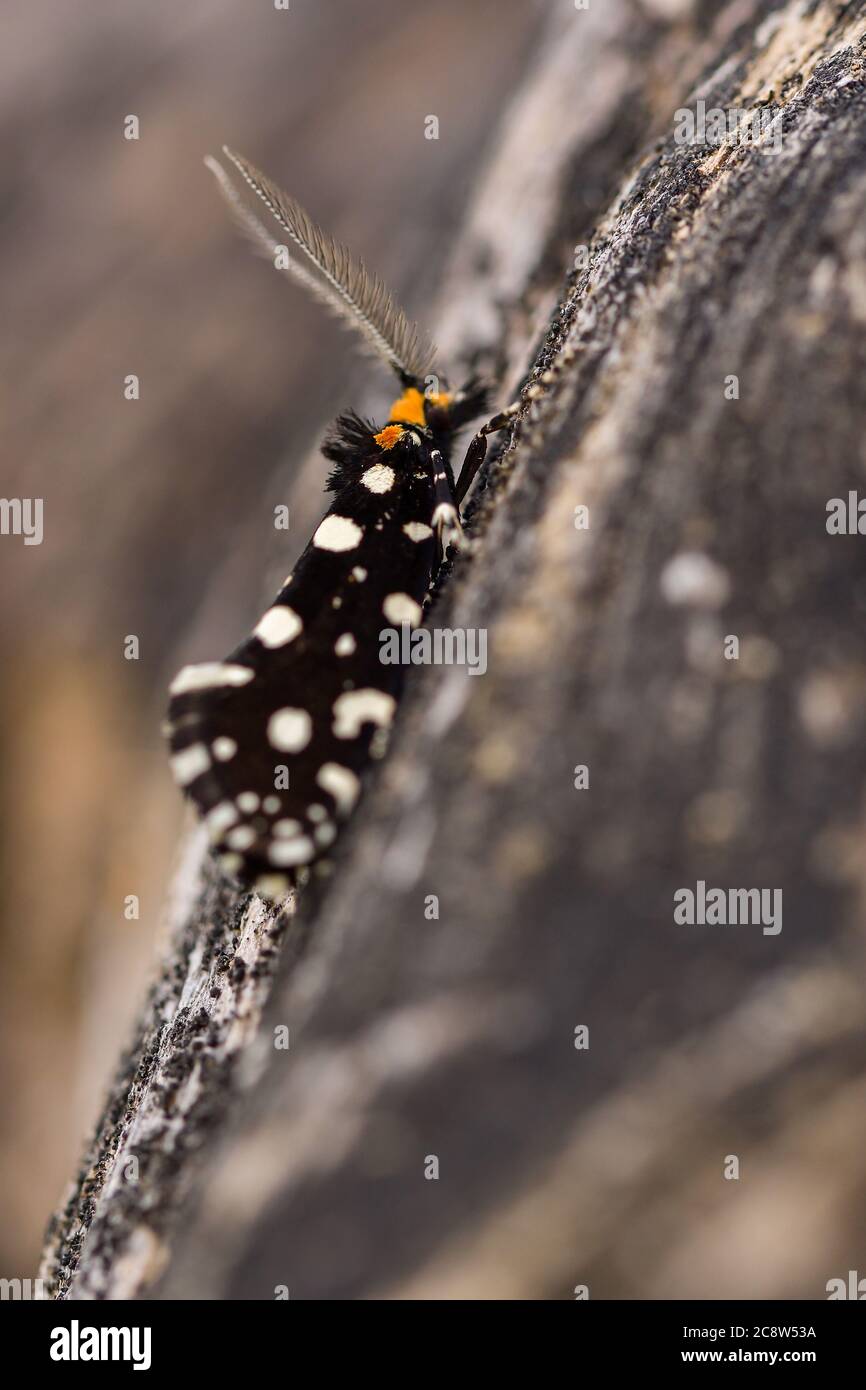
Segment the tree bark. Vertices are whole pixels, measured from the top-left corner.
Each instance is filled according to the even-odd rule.
[[[177,928],[80,1174],[50,1233],[41,1274],[60,1298],[549,1297],[825,1298],[826,1280],[862,1266],[866,1075],[863,969],[863,832],[866,567],[863,536],[828,534],[827,502],[866,488],[863,384],[866,366],[866,22],[863,4],[592,2],[589,11],[555,15],[519,91],[503,99],[503,125],[455,255],[438,320],[444,355],[472,355],[528,387],[513,440],[490,458],[470,507],[474,545],[442,583],[429,622],[488,633],[487,674],[431,665],[413,673],[389,752],[341,846],[333,877],[278,916],[221,885],[208,864],[194,904],[200,839],[182,876]],[[776,123],[753,143],[677,144],[674,111],[772,108]],[[676,893],[768,889],[762,923],[688,925],[675,920]]]

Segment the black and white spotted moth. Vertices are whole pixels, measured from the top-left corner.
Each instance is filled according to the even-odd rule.
[[[447,546],[463,537],[458,508],[486,452],[486,435],[510,422],[515,406],[492,419],[473,437],[456,487],[449,458],[455,432],[487,409],[487,391],[475,378],[455,392],[433,370],[435,353],[394,302],[384,285],[312,221],[303,209],[245,160],[226,149],[224,153],[242,180],[239,187],[216,160],[207,161],[243,230],[282,268],[361,333],[362,341],[395,371],[402,389],[382,429],[352,412],[341,415],[321,450],[334,466],[326,484],[334,500],[293,571],[249,637],[222,662],[186,666],[172,683],[167,729],[175,778],[203,815],[222,869],[276,901],[315,863],[321,864],[359,796],[364,765],[383,752],[403,680],[403,667],[379,662],[380,631],[421,622],[423,602]],[[293,246],[280,243],[245,200],[249,191],[260,199]]]

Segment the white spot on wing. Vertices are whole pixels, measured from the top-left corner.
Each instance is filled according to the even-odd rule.
[[[352,810],[360,791],[360,782],[358,776],[351,770],[333,762],[327,762],[321,767],[316,778],[318,785],[333,796],[339,813],[345,816]]]
[[[377,494],[384,494],[392,489],[396,476],[394,470],[384,463],[377,463],[364,471],[361,477],[362,484],[370,491]]]
[[[206,814],[205,821],[210,837],[214,840],[218,840],[224,831],[236,823],[239,818],[238,810],[235,805],[228,801],[223,801]]]
[[[346,692],[336,698],[333,708],[334,717],[333,732],[337,738],[354,738],[358,736],[364,722],[371,722],[382,727],[391,723],[397,703],[392,696],[373,688],[365,688],[358,690]]]
[[[388,620],[396,625],[406,622],[416,627],[421,621],[422,615],[421,606],[406,593],[393,593],[385,597],[382,607],[384,615]]]
[[[212,744],[213,756],[219,761],[228,761],[236,754],[238,745],[233,738],[226,736],[222,736],[215,738]]]
[[[295,819],[285,818],[273,823],[272,832],[275,836],[282,838],[292,838],[300,834],[302,827],[301,823]]]
[[[292,608],[282,605],[274,605],[264,614],[252,633],[268,648],[275,648],[289,643],[302,631],[303,625],[301,618]]]
[[[349,518],[342,517],[335,514],[329,514],[320,524],[313,536],[313,545],[319,548],[335,552],[349,551],[356,548],[363,536],[363,529]]]
[[[246,791],[239,794],[237,798],[237,805],[241,811],[247,814],[251,814],[257,810],[259,805],[259,797],[254,791]]]
[[[185,787],[210,768],[211,760],[206,747],[203,743],[196,743],[175,754],[170,759],[170,763],[173,774],[180,786]]]
[[[169,693],[174,696],[197,690],[223,686],[243,686],[254,678],[254,671],[247,667],[229,663],[210,662],[186,666],[178,674],[169,686]]]
[[[268,847],[268,859],[272,864],[282,867],[288,867],[309,862],[315,856],[315,848],[312,840],[305,836],[274,843]]]
[[[289,882],[284,874],[266,874],[260,876],[254,881],[254,888],[259,894],[270,901],[276,901],[284,897],[289,891]]]
[[[356,566],[351,571],[352,575],[356,580],[358,582],[363,582],[367,577],[367,571],[364,567]]]
[[[351,655],[355,652],[357,645],[355,638],[351,633],[344,633],[337,639],[334,649],[336,655],[341,656]]]
[[[256,839],[256,833],[250,826],[240,825],[229,831],[226,836],[226,843],[234,850],[245,850],[251,847]]]
[[[425,523],[418,521],[411,521],[403,525],[403,532],[414,542],[418,543],[432,536],[432,528]]]
[[[299,708],[285,707],[278,710],[270,717],[267,727],[268,740],[275,749],[287,752],[298,752],[308,745],[312,735],[312,721],[308,712]]]

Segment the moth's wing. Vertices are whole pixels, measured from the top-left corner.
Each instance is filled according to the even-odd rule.
[[[383,750],[405,674],[403,666],[380,661],[381,631],[419,622],[437,552],[430,521],[434,497],[428,444],[417,436],[419,443],[394,450],[393,467],[381,450],[361,461],[340,491],[293,572],[252,633],[224,662],[186,667],[172,684],[168,726],[174,776],[202,813],[224,868],[274,898],[286,891],[294,870],[321,857],[336,837],[338,822],[348,817],[358,796],[363,766]]]

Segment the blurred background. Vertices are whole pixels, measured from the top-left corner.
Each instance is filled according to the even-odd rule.
[[[185,821],[159,735],[167,682],[182,662],[219,658],[244,635],[304,544],[321,509],[326,466],[313,452],[329,419],[349,405],[380,414],[395,393],[382,371],[359,360],[349,339],[296,289],[275,279],[236,233],[201,159],[227,142],[263,168],[384,277],[412,312],[422,315],[439,283],[508,87],[529,57],[544,6],[529,0],[294,0],[282,11],[269,0],[76,0],[5,7],[0,77],[2,136],[2,497],[44,499],[44,541],[25,547],[22,536],[0,536],[2,663],[0,778],[2,821],[0,1048],[2,1059],[0,1276],[32,1275],[47,1218],[62,1193],[145,988],[165,911],[165,895]],[[273,508],[283,502],[292,509],[290,533],[273,530]],[[124,379],[134,373],[140,380],[139,400],[124,399]],[[439,117],[439,140],[425,139],[425,116]],[[123,138],[128,115],[139,117],[140,139]],[[139,899],[139,918],[124,916],[130,894]],[[124,657],[131,636],[138,638],[138,660]]]

